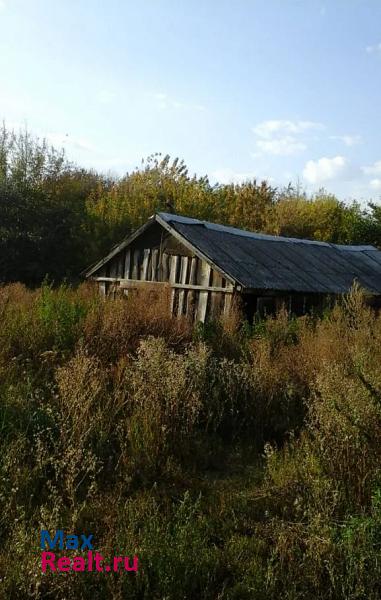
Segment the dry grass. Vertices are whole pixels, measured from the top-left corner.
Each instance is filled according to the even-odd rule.
[[[169,318],[167,297],[133,296],[103,303],[88,285],[77,290],[44,288],[32,292],[15,285],[1,288],[0,370],[1,482],[0,505],[0,573],[3,596],[14,598],[156,598],[239,599],[286,598],[294,600],[313,596],[319,599],[378,598],[381,488],[381,319],[364,306],[361,292],[356,289],[324,319],[291,320],[285,311],[250,331],[241,324],[238,310],[229,318],[192,331],[190,323]],[[41,526],[93,533],[99,547],[107,554],[137,551],[144,567],[136,578],[41,577],[38,561],[38,533]]]

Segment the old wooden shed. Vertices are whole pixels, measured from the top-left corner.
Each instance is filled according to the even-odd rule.
[[[313,307],[322,307],[326,301],[348,292],[355,280],[365,291],[370,303],[380,307],[381,293],[381,251],[372,246],[352,246],[260,234],[177,215],[160,212],[151,217],[145,224],[112,249],[110,253],[87,271],[86,277],[96,280],[102,294],[106,295],[137,290],[142,286],[159,287],[166,284],[171,290],[171,309],[173,314],[186,315],[193,320],[204,321],[210,316],[228,313],[234,297],[239,297],[249,319],[256,313],[271,313],[282,304],[297,314],[301,314]]]

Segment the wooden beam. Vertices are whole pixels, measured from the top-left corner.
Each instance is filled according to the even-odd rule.
[[[176,283],[178,284],[170,284],[172,287],[186,290],[190,290],[210,292],[217,292],[227,294],[232,294],[235,290],[232,288],[226,288],[214,286],[203,285],[199,285]]]
[[[167,285],[176,289],[190,290],[204,292],[217,292],[225,294],[232,294],[235,290],[231,287],[228,288],[212,286],[206,286],[194,284],[173,283],[158,281],[148,281],[133,279],[127,279],[108,277],[98,277],[93,279],[99,282],[108,282],[115,283],[119,282],[121,288],[126,287],[134,287],[147,285],[150,286],[163,286]]]
[[[165,282],[160,282],[140,280],[120,280],[119,283],[119,287],[122,289],[134,288],[155,287],[165,286]]]

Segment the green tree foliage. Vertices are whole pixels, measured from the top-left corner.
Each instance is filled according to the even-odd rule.
[[[0,132],[0,181],[3,185],[4,182],[15,184],[18,188],[31,186],[38,187],[43,185],[46,180],[55,179],[68,168],[63,151],[58,151],[48,145],[45,139],[41,141],[32,137],[28,130],[22,131],[17,134],[13,131],[9,131],[3,122]]]
[[[318,240],[336,243],[354,243],[363,236],[361,226],[365,223],[367,216],[366,211],[362,210],[359,204],[355,202],[348,204],[337,199],[334,195],[330,194],[323,189],[309,198],[305,193],[301,194],[290,185],[286,190],[280,192],[273,210],[273,232],[278,235]]]
[[[55,283],[64,279],[75,280],[85,267],[102,256],[115,244],[144,222],[156,211],[170,211],[201,219],[260,232],[340,243],[367,243],[381,246],[381,207],[371,203],[366,209],[355,202],[345,203],[323,190],[311,197],[290,185],[284,189],[276,189],[264,181],[260,182],[254,179],[240,184],[211,184],[206,176],[191,176],[183,160],[155,154],[142,161],[140,166],[121,178],[109,177],[76,166],[67,161],[63,152],[50,147],[46,141],[33,138],[27,131],[16,134],[3,126],[0,132],[0,281],[20,281],[34,285],[40,283],[47,274]]]
[[[0,132],[0,281],[20,280],[33,285],[42,281],[46,275],[57,281],[76,277],[89,257],[86,253],[91,230],[91,226],[86,209],[86,200],[91,190],[97,183],[99,178],[96,174],[75,168],[66,161],[64,154],[53,149],[45,141],[41,142],[31,137],[27,131],[17,134],[7,131],[4,125]]]

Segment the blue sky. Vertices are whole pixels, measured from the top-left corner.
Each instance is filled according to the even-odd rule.
[[[141,159],[156,151],[183,158],[192,173],[208,174],[212,181],[240,181],[251,177],[268,178],[275,186],[299,181],[309,192],[323,187],[345,199],[378,200],[381,196],[381,4],[380,0],[142,0],[138,2],[127,0],[0,0],[0,118],[16,128],[25,124],[32,133],[46,137],[55,145],[65,147],[68,157],[87,167],[122,173],[140,164]]]

